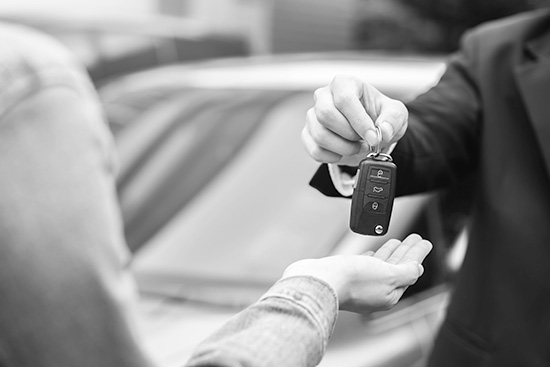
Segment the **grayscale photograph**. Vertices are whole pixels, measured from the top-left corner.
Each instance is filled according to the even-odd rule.
[[[549,367],[550,355],[550,0],[1,0],[0,5],[0,367]]]

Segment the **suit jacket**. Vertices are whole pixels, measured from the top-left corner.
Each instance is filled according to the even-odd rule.
[[[550,366],[550,13],[547,9],[517,15],[481,26],[464,35],[460,51],[451,57],[446,71],[438,85],[409,104],[409,129],[392,154],[398,167],[397,193],[403,195],[448,186],[468,175],[475,175],[476,182],[469,245],[454,291],[447,315],[434,346],[429,366],[469,366]],[[328,195],[337,194],[323,165],[310,183]]]

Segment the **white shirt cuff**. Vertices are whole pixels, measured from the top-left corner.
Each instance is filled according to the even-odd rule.
[[[329,173],[334,186],[339,193],[343,196],[351,196],[353,193],[353,188],[356,177],[356,175],[352,176],[347,173],[342,171],[338,165],[334,164],[328,164]]]
[[[329,173],[334,186],[337,191],[343,196],[348,197],[353,195],[354,185],[358,175],[351,175],[341,170],[337,164],[328,164]],[[387,154],[392,153],[397,143],[394,143],[382,151]]]

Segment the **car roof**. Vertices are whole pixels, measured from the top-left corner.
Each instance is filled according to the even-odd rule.
[[[135,73],[104,84],[101,89],[105,98],[121,94],[121,90],[138,91],[145,88],[187,87],[211,89],[259,89],[312,90],[328,84],[335,75],[342,74],[354,75],[370,83],[385,92],[399,91],[399,95],[394,97],[408,98],[407,92],[417,94],[419,89],[426,89],[437,82],[445,68],[444,57],[432,57],[369,52],[341,52],[339,53],[311,53],[230,58],[173,65]]]

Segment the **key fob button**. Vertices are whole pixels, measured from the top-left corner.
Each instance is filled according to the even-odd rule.
[[[369,181],[378,182],[388,182],[390,181],[391,173],[389,169],[387,169],[379,167],[371,167],[369,172],[368,179]]]
[[[392,161],[390,156],[384,156],[370,155],[359,164],[357,178],[352,197],[350,217],[350,228],[353,232],[361,234],[378,236],[383,235],[387,232],[389,227],[395,194],[396,184],[396,166]]]
[[[365,186],[365,193],[368,197],[384,199],[388,197],[389,193],[389,183],[384,183],[368,181],[367,182]]]
[[[371,200],[365,200],[364,210],[374,213],[385,213],[387,204],[383,201],[375,200],[369,199]]]

